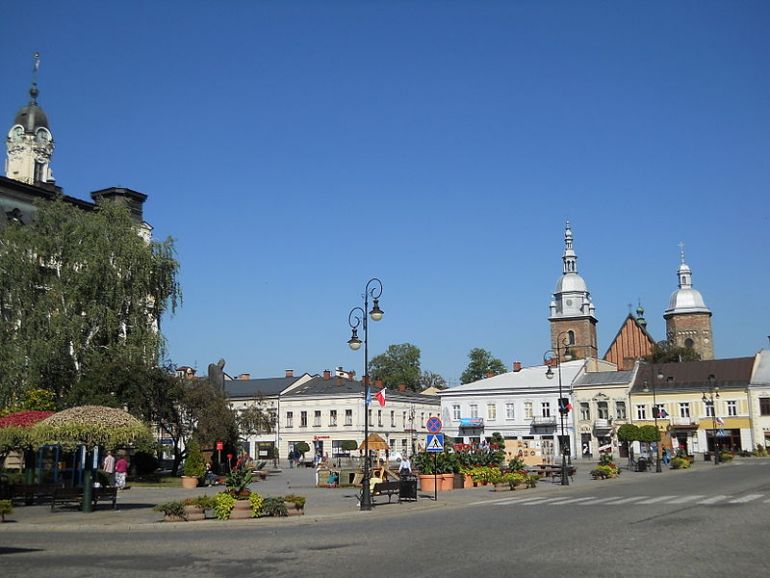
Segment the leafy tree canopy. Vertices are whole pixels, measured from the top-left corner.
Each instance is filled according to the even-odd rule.
[[[474,348],[468,353],[469,360],[469,364],[463,372],[459,381],[463,384],[469,383],[480,380],[490,374],[497,375],[505,372],[506,368],[502,361],[493,357],[489,351],[481,348]]]
[[[370,373],[373,380],[381,380],[386,388],[397,389],[399,385],[405,384],[408,390],[419,391],[421,374],[420,367],[420,349],[412,344],[404,343],[389,346],[385,353],[380,354],[370,361]]]
[[[690,361],[696,361],[700,360],[700,356],[694,349],[683,347],[679,347],[668,341],[661,341],[656,343],[651,354],[644,358],[646,361],[654,363],[664,363]]]
[[[448,386],[446,380],[442,376],[437,373],[432,372],[428,371],[424,371],[420,377],[420,387],[422,390],[434,387],[438,389],[446,389]]]
[[[182,295],[177,280],[178,264],[174,257],[173,241],[147,242],[138,233],[137,224],[126,207],[113,203],[103,203],[94,211],[82,210],[60,200],[40,204],[31,223],[7,225],[0,230],[0,353],[0,407],[17,406],[33,388],[51,391],[57,405],[63,407],[76,385],[89,373],[117,358],[135,360],[151,367],[159,360],[163,345],[157,324],[165,312],[174,310]]]

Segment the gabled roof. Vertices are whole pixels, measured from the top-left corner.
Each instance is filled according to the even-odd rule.
[[[655,341],[645,328],[641,325],[636,317],[629,313],[605,354],[604,359],[616,364],[621,369],[626,370],[631,369],[635,361],[651,354],[655,345]]]
[[[620,385],[630,385],[634,376],[634,370],[627,370],[625,371],[608,371],[587,373],[580,375],[574,384],[574,388],[593,388],[601,386]]]
[[[682,391],[703,391],[709,388],[710,383],[708,378],[711,374],[716,378],[714,384],[721,389],[744,389],[750,384],[755,357],[745,357],[715,360],[706,360],[657,364],[641,363],[630,393],[644,393],[645,384],[651,390],[653,383],[653,375],[655,375],[655,387],[658,394],[662,393]],[[662,379],[657,378],[657,374],[662,374]]]
[[[303,378],[309,378],[307,373],[297,377],[285,377],[265,378],[242,380],[225,380],[224,385],[226,394],[228,398],[248,398],[260,395],[264,397],[277,396],[296,382]]]
[[[331,377],[327,379],[322,376],[314,376],[313,378],[292,388],[282,398],[299,397],[303,398],[336,397],[344,396],[351,397],[364,397],[365,389],[363,382],[339,377]],[[430,395],[424,395],[410,391],[402,391],[386,389],[386,402],[391,401],[440,405],[438,397]],[[372,385],[371,391],[372,399],[381,388]]]
[[[766,349],[758,352],[755,363],[751,380],[751,385],[761,385],[765,386],[770,385],[770,350]]]

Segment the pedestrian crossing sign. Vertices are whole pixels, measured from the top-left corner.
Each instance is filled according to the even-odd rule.
[[[435,434],[428,434],[426,441],[426,451],[430,453],[430,452],[437,453],[443,452],[444,448],[444,435],[440,433]]]

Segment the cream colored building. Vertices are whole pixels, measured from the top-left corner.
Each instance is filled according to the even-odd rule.
[[[752,423],[752,444],[754,449],[759,443],[770,449],[770,350],[764,349],[756,355],[749,391],[749,413]]]

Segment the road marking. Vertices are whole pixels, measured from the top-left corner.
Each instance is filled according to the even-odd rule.
[[[611,500],[619,499],[621,498],[616,496],[614,497],[602,498],[591,501],[588,501],[577,504],[581,506],[600,504]]]
[[[674,499],[667,502],[669,504],[680,504],[706,497],[703,495],[692,495],[690,496],[686,496]]]
[[[552,502],[549,504],[547,504],[551,506],[556,505],[570,504],[594,499],[596,498],[592,496],[591,497],[575,498],[567,499],[563,499]]]
[[[605,506],[606,505],[617,505],[630,503],[639,500],[645,499],[649,496],[637,496],[635,497],[630,497],[612,501],[606,502]]]
[[[677,498],[677,496],[675,495],[671,495],[667,496],[661,496],[654,498],[649,499],[638,502],[638,504],[652,504],[662,502],[670,499]]]
[[[749,495],[729,501],[729,503],[747,503],[755,500],[759,498],[763,497],[763,494],[749,494]]]
[[[706,499],[702,500],[696,503],[703,505],[708,505],[716,503],[731,497],[730,495],[719,495]]]
[[[546,503],[555,501],[561,499],[559,498],[541,498],[540,500],[536,501],[529,501],[525,503],[521,503],[520,505],[526,506],[535,505],[546,504]]]

